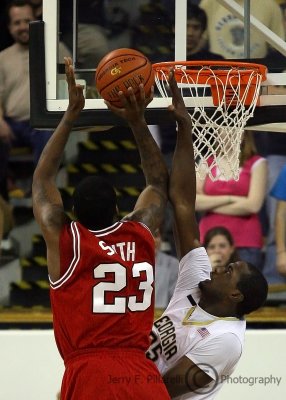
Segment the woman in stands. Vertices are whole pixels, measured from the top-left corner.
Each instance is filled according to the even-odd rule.
[[[245,131],[241,146],[239,179],[237,181],[232,179],[227,181],[220,177],[217,181],[212,181],[208,176],[203,180],[197,179],[197,193],[196,210],[203,213],[199,226],[200,229],[201,241],[204,242],[206,233],[209,229],[219,226],[223,226],[229,230],[234,240],[234,244],[237,249],[240,258],[261,268],[262,260],[262,244],[263,246],[262,228],[259,216],[259,212],[263,203],[266,192],[267,166],[266,160],[257,153],[253,137],[251,132]],[[213,171],[214,176],[219,174],[217,165]]]
[[[224,227],[219,226],[209,229],[205,236],[205,240],[203,245],[206,249],[208,255],[213,269],[221,266],[223,267],[229,264],[240,260],[238,253],[234,245],[234,241],[232,236],[230,232]]]

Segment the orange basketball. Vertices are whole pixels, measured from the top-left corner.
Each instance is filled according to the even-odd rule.
[[[117,92],[121,91],[127,94],[128,87],[132,87],[134,91],[135,95],[139,94],[139,84],[143,83],[145,92],[148,97],[152,85],[154,85],[154,73],[152,67],[152,65],[146,56],[137,50],[125,48],[121,48],[112,51],[109,53],[100,61],[96,70],[96,86],[99,93],[103,99],[118,107],[122,106]]]

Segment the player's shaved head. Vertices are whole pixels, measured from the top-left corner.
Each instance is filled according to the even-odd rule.
[[[84,179],[77,186],[73,194],[73,204],[75,216],[76,216],[80,223],[89,229],[95,230],[102,229],[112,224],[116,215],[117,209],[117,202],[115,190],[108,181],[101,177],[92,176]]]

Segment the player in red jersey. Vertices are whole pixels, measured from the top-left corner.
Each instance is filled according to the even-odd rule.
[[[144,112],[152,97],[145,99],[144,88],[140,87],[140,97],[137,101],[131,87],[128,98],[121,94],[122,108],[108,107],[127,121],[136,139],[146,180],[146,187],[138,198],[133,212],[122,220],[118,221],[115,191],[111,185],[100,177],[90,177],[85,179],[76,187],[73,198],[76,221],[70,221],[65,214],[61,197],[55,181],[65,147],[74,123],[84,106],[83,89],[75,83],[71,59],[65,59],[66,73],[69,90],[69,105],[60,123],[45,148],[33,176],[33,208],[35,217],[41,228],[47,247],[48,270],[50,282],[55,337],[59,351],[65,363],[65,370],[61,391],[61,400],[149,399],[154,398],[158,400],[170,398],[155,364],[146,358],[145,353],[149,345],[149,335],[152,328],[154,308],[154,267],[155,251],[153,234],[162,222],[167,200],[167,190],[168,172],[160,152],[150,133],[144,117]]]

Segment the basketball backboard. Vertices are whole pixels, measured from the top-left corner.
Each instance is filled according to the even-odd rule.
[[[187,59],[187,7],[189,3],[201,3],[194,0],[159,0],[155,2],[148,0],[111,0],[107,1],[91,0],[43,0],[43,21],[31,23],[30,29],[31,124],[40,128],[56,126],[67,107],[67,91],[64,74],[63,56],[67,54],[67,47],[73,59],[77,76],[81,83],[85,85],[86,105],[76,126],[82,126],[123,124],[107,108],[95,89],[96,65],[105,54],[113,49],[123,47],[134,48],[146,54],[152,63]],[[269,43],[278,50],[274,57],[253,60],[268,66],[267,80],[262,84],[260,104],[249,124],[279,123],[285,121],[286,93],[286,73],[282,71],[286,58],[286,43],[250,14],[249,0],[218,0],[212,2],[224,7],[231,21],[232,25],[232,38],[242,50],[239,58],[251,61],[255,53],[251,46],[252,33],[257,34],[263,42]],[[146,117],[149,124],[157,124],[159,119],[168,119],[167,106],[172,100],[162,98],[157,92],[154,99],[148,107]],[[214,106],[211,97],[206,96],[204,100],[207,113],[212,113]],[[192,99],[186,97],[185,101],[190,111],[193,106]]]

